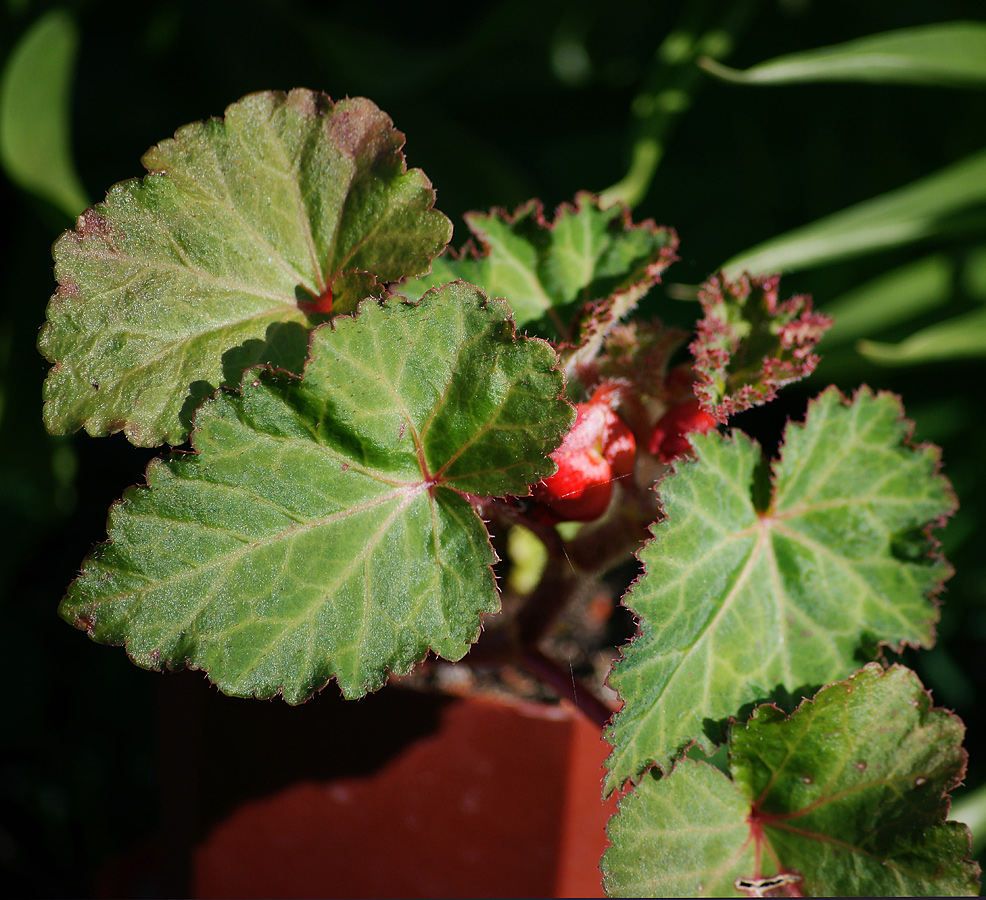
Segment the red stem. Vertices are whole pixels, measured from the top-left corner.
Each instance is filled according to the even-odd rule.
[[[570,672],[566,672],[556,661],[547,656],[537,646],[528,646],[522,652],[520,664],[533,675],[548,685],[564,699],[572,701],[578,710],[601,729],[606,726],[615,710],[606,703]]]

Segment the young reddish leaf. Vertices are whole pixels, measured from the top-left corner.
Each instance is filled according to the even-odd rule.
[[[606,791],[616,789],[654,762],[665,770],[680,749],[693,742],[711,753],[710,732],[745,704],[768,699],[779,690],[796,693],[846,675],[874,643],[930,647],[938,611],[931,599],[951,570],[934,552],[928,531],[956,508],[949,482],[938,472],[938,449],[908,444],[909,428],[896,397],[861,390],[851,402],[830,388],[811,404],[804,424],[787,426],[781,458],[774,464],[772,492],[758,447],[742,433],[691,435],[697,460],[682,463],[660,485],[666,518],[653,527],[654,538],[639,553],[646,570],[623,601],[640,616],[640,631],[615,665],[609,681],[625,702],[607,732],[613,748]]]
[[[872,663],[845,681],[828,686],[786,718],[775,706],[759,706],[749,722],[731,729],[729,762],[732,778],[704,763],[683,759],[665,779],[647,778],[622,800],[607,829],[611,844],[602,858],[605,887],[609,896],[976,896],[979,866],[969,861],[970,837],[967,826],[945,821],[949,803],[946,793],[960,783],[965,767],[962,723],[952,714],[932,706],[930,697],[912,672],[897,665],[886,671]]]
[[[248,373],[241,395],[222,392],[197,412],[192,454],[179,453],[149,466],[146,487],[131,488],[111,510],[108,541],[89,558],[62,603],[61,615],[100,641],[124,645],[135,662],[148,668],[202,668],[225,693],[302,701],[334,677],[348,698],[383,685],[388,672],[405,673],[430,650],[448,659],[459,659],[478,636],[481,616],[499,606],[491,565],[496,560],[485,527],[466,495],[522,494],[554,468],[545,451],[557,446],[572,423],[573,409],[560,395],[564,384],[555,353],[543,340],[516,338],[506,303],[488,300],[469,286],[454,284],[425,296],[419,305],[366,301],[355,318],[341,317],[313,332],[311,357],[302,378],[260,370]]]
[[[351,312],[364,297],[381,294],[385,283],[426,271],[452,235],[449,221],[432,207],[435,192],[421,170],[407,170],[401,148],[405,139],[383,112],[363,98],[333,104],[326,96],[299,89],[287,93],[255,93],[228,107],[224,119],[189,124],[143,156],[148,176],[114,185],[104,202],[87,211],[54,245],[58,290],[50,304],[38,347],[54,365],[44,386],[46,425],[55,434],[84,428],[95,436],[121,430],[137,445],[183,442],[194,406],[220,384],[236,385],[245,367],[262,361],[299,373],[306,354],[309,329],[328,314]]]
[[[826,316],[812,311],[810,298],[801,294],[782,302],[778,298],[779,276],[741,276],[733,283],[720,274],[709,279],[699,294],[705,316],[697,326],[697,338],[690,346],[699,380],[695,390],[707,408],[721,421],[736,413],[774,398],[779,387],[807,376],[813,371],[819,360],[812,350],[832,321]]]
[[[511,214],[497,208],[488,213],[467,213],[466,222],[482,249],[468,242],[458,254],[447,252],[436,260],[430,275],[407,280],[400,290],[411,298],[419,296],[428,288],[459,278],[481,286],[488,295],[508,299],[518,326],[577,345],[599,345],[607,330],[634,307],[638,299],[660,280],[661,273],[676,259],[677,236],[672,230],[656,226],[651,220],[634,225],[623,208],[616,206],[601,210],[596,197],[584,192],[576,196],[574,205],[561,205],[552,221],[547,221],[540,201],[529,201]]]

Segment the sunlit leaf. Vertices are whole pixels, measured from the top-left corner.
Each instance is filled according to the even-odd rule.
[[[499,606],[491,565],[496,560],[485,527],[466,495],[522,494],[555,466],[545,454],[556,448],[573,421],[574,409],[559,397],[564,383],[554,353],[544,341],[516,337],[504,302],[488,301],[469,286],[453,285],[425,296],[419,305],[364,303],[357,318],[341,317],[312,333],[312,355],[302,378],[258,370],[248,374],[241,395],[223,391],[196,414],[192,454],[176,453],[148,468],[147,486],[130,489],[111,511],[108,543],[97,549],[63,600],[61,615],[102,642],[125,645],[134,662],[149,668],[201,667],[225,693],[302,701],[335,677],[347,698],[381,687],[389,672],[405,673],[430,650],[447,659],[459,659],[478,636],[481,616]]]
[[[54,365],[45,384],[45,421],[50,431],[63,434],[84,426],[94,436],[121,430],[137,445],[183,442],[195,406],[221,384],[237,384],[244,368],[263,361],[297,373],[305,361],[309,328],[331,313],[351,312],[364,297],[381,294],[385,283],[425,271],[451,235],[449,220],[432,208],[434,192],[421,170],[407,170],[401,148],[405,138],[369,100],[352,99],[333,104],[326,96],[299,89],[286,95],[273,92],[253,94],[228,108],[224,119],[190,124],[144,155],[150,175],[113,186],[104,202],[87,212],[53,247],[59,285],[40,338],[40,349]]]
[[[501,210],[468,214],[464,217],[480,248],[469,242],[458,254],[447,252],[436,261],[430,275],[408,280],[400,289],[407,297],[416,297],[431,287],[459,278],[481,287],[489,295],[506,299],[513,309],[519,327],[575,344],[598,346],[609,327],[628,313],[674,259],[677,237],[670,229],[658,227],[650,220],[633,225],[620,205],[600,210],[597,198],[587,193],[578,194],[574,205],[563,204],[549,222],[539,201],[529,201],[510,215]]]
[[[783,694],[798,694],[851,672],[860,654],[871,653],[875,644],[931,646],[938,612],[931,599],[951,570],[935,551],[927,530],[956,508],[949,482],[938,471],[938,449],[908,444],[910,429],[895,396],[862,390],[848,403],[832,388],[812,403],[804,423],[787,426],[781,457],[772,467],[772,485],[757,445],[737,431],[727,438],[714,433],[692,438],[698,459],[684,464],[659,486],[667,519],[654,526],[654,537],[639,554],[646,571],[623,600],[639,617],[641,628],[608,679],[625,702],[607,732],[613,746],[607,788],[612,791],[653,763],[666,770],[674,756],[691,742],[710,752],[722,723],[745,705]]]
[[[901,666],[884,669],[873,663],[844,682],[829,685],[787,718],[774,706],[759,706],[749,723],[732,728],[728,759],[732,778],[706,764],[683,759],[665,779],[647,778],[622,800],[607,829],[611,844],[601,862],[609,896],[646,897],[744,896],[975,896],[978,892],[978,866],[969,861],[970,839],[966,826],[946,821],[947,793],[960,783],[965,767],[961,721],[933,704],[915,675]]]

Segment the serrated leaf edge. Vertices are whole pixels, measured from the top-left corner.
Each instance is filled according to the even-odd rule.
[[[771,464],[771,503],[775,486],[775,468],[781,461],[789,427],[803,428],[811,408],[821,402],[824,397],[836,395],[842,406],[848,408],[861,397],[892,399],[897,409],[897,421],[903,428],[900,445],[916,452],[931,453],[933,460],[932,477],[943,479],[951,509],[944,514],[925,524],[922,530],[930,545],[925,559],[942,566],[942,575],[935,589],[924,597],[932,605],[933,615],[929,623],[933,646],[936,626],[940,615],[939,595],[954,571],[941,552],[941,542],[933,532],[944,525],[958,507],[958,498],[951,484],[941,471],[941,447],[926,441],[915,444],[912,440],[915,423],[906,417],[900,396],[889,391],[875,391],[863,384],[848,398],[835,386],[830,386],[809,401],[804,421],[789,420],[785,426],[778,456]],[[659,516],[649,527],[651,535],[633,555],[640,567],[640,572],[620,599],[620,604],[633,615],[637,630],[632,639],[620,648],[610,667],[605,683],[619,695],[617,688],[610,683],[610,677],[617,666],[626,659],[624,651],[642,634],[640,614],[626,602],[647,571],[640,554],[658,537],[655,528],[667,519],[663,504],[659,498],[658,504]],[[693,740],[681,748],[672,758],[670,768],[665,772],[655,759],[647,759],[637,775],[629,777],[619,784],[611,783],[607,774],[603,787],[603,799],[614,792],[622,793],[639,783],[645,773],[655,768],[667,775],[690,748],[699,746],[699,741]],[[719,438],[735,445],[738,435],[749,440],[762,456],[762,449],[757,442],[735,427]],[[692,456],[675,460],[663,477],[679,472],[683,466],[701,465],[700,461]],[[876,646],[898,653],[910,645],[906,641],[894,642],[880,640]],[[612,772],[610,762],[615,754],[615,749],[605,762],[608,774]],[[613,724],[612,719],[603,735],[612,734]],[[662,479],[652,487],[659,494]],[[731,716],[726,723],[736,720]]]

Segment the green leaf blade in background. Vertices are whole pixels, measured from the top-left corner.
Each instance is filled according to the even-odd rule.
[[[868,82],[883,84],[910,84],[981,89],[986,89],[986,23],[969,21],[941,23],[871,35],[840,44],[778,57],[743,70],[736,70],[709,59],[701,60],[700,65],[712,74],[729,81],[754,85],[789,84],[832,81]]]
[[[609,726],[608,739],[614,748],[608,763],[607,791],[612,791],[653,763],[666,770],[674,756],[691,742],[711,753],[710,731],[746,704],[766,700],[779,691],[795,694],[848,674],[860,652],[875,643],[931,647],[938,612],[932,599],[951,570],[933,551],[928,530],[955,509],[955,496],[939,471],[936,448],[908,444],[910,432],[896,397],[862,390],[848,403],[832,388],[812,403],[804,424],[787,426],[781,457],[774,465],[772,498],[768,506],[761,498],[764,473],[757,446],[736,431],[728,441],[715,434],[692,438],[698,457],[661,483],[666,519],[654,527],[654,539],[639,553],[646,571],[623,600],[640,618],[640,632],[614,667],[609,681],[625,702]]]
[[[220,384],[237,384],[244,367],[262,362],[300,373],[310,327],[325,318],[317,299],[332,294],[332,313],[351,312],[363,297],[382,294],[384,282],[425,271],[451,235],[448,220],[432,207],[434,191],[420,170],[405,171],[402,136],[384,113],[362,98],[333,103],[325,96],[298,88],[286,95],[272,92],[249,95],[227,109],[225,119],[190,124],[144,155],[149,176],[114,186],[103,203],[85,213],[54,247],[59,290],[52,300],[38,346],[54,365],[45,384],[45,421],[52,433],[66,433],[82,427],[96,436],[122,429],[135,444],[181,443],[187,437],[192,408]]]
[[[560,396],[564,384],[555,355],[543,341],[515,337],[504,303],[490,302],[467,285],[451,285],[427,295],[419,304],[365,302],[356,318],[341,317],[313,332],[312,357],[302,378],[259,370],[244,382],[242,395],[223,392],[199,409],[191,454],[177,454],[148,468],[148,487],[131,489],[110,513],[109,540],[87,561],[62,604],[61,615],[102,642],[125,644],[132,659],[144,667],[201,668],[226,693],[302,701],[335,677],[347,698],[381,687],[389,672],[405,673],[429,652],[458,660],[478,636],[481,616],[499,607],[491,566],[495,559],[484,524],[461,492],[520,493],[554,467],[547,454],[558,445],[572,422],[573,410]],[[488,374],[479,393],[457,394],[456,372],[473,370],[481,358]],[[464,450],[483,443],[492,461],[467,473]],[[460,423],[457,431],[438,426],[443,415]],[[518,427],[529,416],[541,423],[534,430]],[[457,461],[460,469],[446,481],[441,473]],[[497,471],[494,460],[510,457],[512,466]]]
[[[735,277],[746,271],[753,275],[806,270],[836,261],[850,259],[880,250],[907,245],[930,236],[982,231],[983,218],[980,208],[986,201],[986,151],[980,151],[899,188],[856,204],[763,242],[729,259],[721,267],[727,277]]]
[[[660,781],[648,778],[623,799],[607,830],[611,843],[602,860],[605,887],[609,896],[749,896],[762,895],[845,896],[975,896],[978,892],[978,866],[968,861],[970,838],[965,826],[945,821],[949,792],[961,782],[966,763],[961,722],[952,714],[932,706],[930,697],[913,673],[902,667],[871,664],[845,681],[827,686],[788,717],[772,706],[760,706],[748,723],[731,728],[729,751],[730,777],[706,764],[683,759]]]
[[[970,312],[949,318],[919,330],[898,343],[892,343],[861,339],[856,346],[860,353],[872,362],[887,365],[903,365],[935,362],[954,359],[969,359],[986,356],[986,309],[977,309]]]
[[[10,56],[0,78],[0,161],[11,180],[25,190],[52,204],[67,216],[75,218],[89,203],[75,166],[70,137],[72,79],[79,45],[79,29],[70,15],[62,9],[55,9],[40,17],[22,37]]]
[[[675,258],[677,238],[673,231],[648,221],[633,225],[620,205],[601,210],[597,198],[584,191],[576,196],[574,205],[563,204],[551,222],[546,219],[540,202],[530,201],[510,215],[501,210],[466,215],[466,222],[481,248],[468,243],[458,255],[447,252],[436,261],[431,274],[404,282],[400,291],[410,298],[418,297],[429,288],[457,278],[479,285],[489,296],[502,297],[511,304],[518,327],[570,342],[585,340],[579,319],[573,332],[564,324],[583,306],[586,319],[619,319],[632,309],[641,296],[660,280],[660,275]],[[597,324],[588,325],[595,340],[601,340],[604,330]]]

